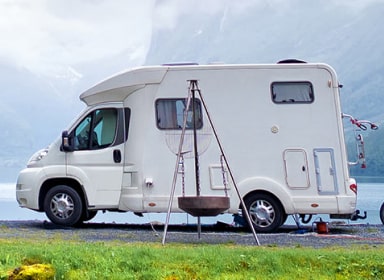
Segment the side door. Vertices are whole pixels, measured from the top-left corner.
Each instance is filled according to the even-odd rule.
[[[73,144],[73,152],[66,153],[67,167],[67,175],[78,179],[83,186],[86,192],[89,205],[97,208],[110,207],[117,207],[119,200],[122,184],[124,145],[126,132],[125,131],[125,116],[123,107],[112,107],[98,108],[89,112],[76,126],[70,133]]]
[[[285,176],[286,182],[289,188],[294,189],[304,189],[309,188],[310,185],[308,169],[308,162],[306,153],[304,149],[286,149],[283,154],[284,163],[285,169]]]

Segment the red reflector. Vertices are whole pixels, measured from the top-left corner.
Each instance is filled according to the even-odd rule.
[[[357,185],[356,184],[352,184],[351,183],[350,188],[353,192],[357,194]]]

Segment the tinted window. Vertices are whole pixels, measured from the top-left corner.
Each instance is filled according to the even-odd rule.
[[[75,143],[74,144],[74,150],[100,149],[109,146],[113,143],[115,138],[117,125],[117,109],[99,109],[92,112],[83,119],[75,129],[74,134]]]
[[[291,103],[312,103],[314,99],[313,88],[311,82],[274,82],[271,86],[272,99],[274,103],[290,104]]]
[[[155,104],[156,108],[156,117],[157,125],[159,129],[168,129],[175,130],[182,129],[184,116],[184,113],[186,109],[187,101],[186,99],[158,99]],[[200,100],[195,100],[195,108],[196,128],[199,129],[202,127],[202,120],[201,105]],[[193,114],[192,103],[188,109],[186,129],[193,129]]]

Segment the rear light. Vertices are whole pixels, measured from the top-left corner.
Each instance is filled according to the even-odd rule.
[[[357,184],[351,184],[350,187],[351,190],[356,194],[357,194]]]

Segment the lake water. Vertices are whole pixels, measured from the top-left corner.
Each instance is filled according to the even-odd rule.
[[[379,213],[380,206],[384,201],[384,183],[360,183],[358,186],[358,193],[357,208],[362,212],[367,211],[368,218],[364,220],[351,221],[343,220],[351,224],[358,223],[381,224]],[[6,184],[0,184],[0,220],[47,220],[45,214],[18,207],[15,197],[15,183],[10,183]],[[117,213],[109,212],[103,213],[99,212],[92,222],[119,223],[127,223],[142,224],[152,222],[165,222],[166,214],[150,213],[144,214],[144,218],[136,216],[132,213]],[[189,223],[193,224],[197,222],[196,218],[183,213],[171,213],[170,220],[170,224],[176,224]],[[226,214],[215,217],[204,217],[201,221],[206,224],[213,224],[219,221],[230,224],[234,221],[232,215]],[[294,224],[294,219],[290,216],[287,221],[287,224]],[[329,217],[324,215],[322,220],[329,221]],[[315,216],[312,221],[317,218]]]

